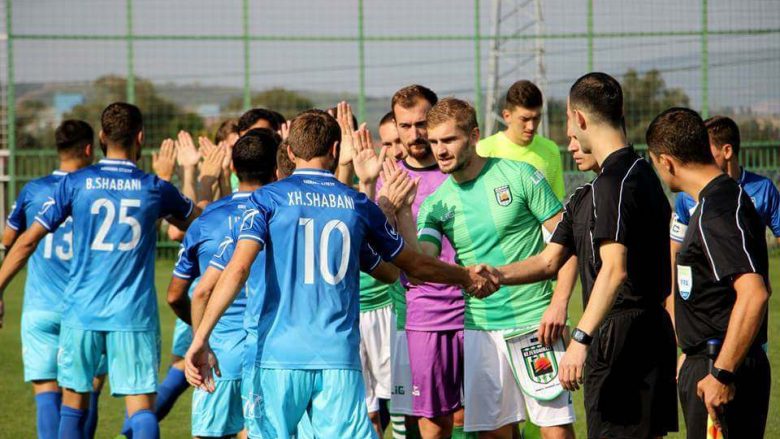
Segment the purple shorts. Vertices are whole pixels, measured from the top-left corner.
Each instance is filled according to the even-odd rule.
[[[412,390],[413,412],[414,416],[429,418],[449,415],[462,407],[463,372],[463,340],[464,334],[462,330],[439,331],[418,331],[406,329],[412,381]]]

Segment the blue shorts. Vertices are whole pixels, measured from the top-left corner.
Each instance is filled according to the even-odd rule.
[[[252,380],[251,385],[245,385],[243,389],[244,415],[247,420],[248,434],[250,438],[285,437],[297,437],[297,429],[304,415],[308,413],[312,431],[316,437],[340,438],[375,439],[376,435],[368,416],[365,400],[365,390],[361,370],[333,369],[312,370],[294,369],[278,369],[256,368],[253,373],[248,373],[244,375]]]
[[[244,429],[244,420],[242,412],[241,389],[241,380],[217,380],[215,384],[215,390],[212,394],[199,389],[194,390],[192,398],[192,435],[200,437],[215,437],[232,436]]]
[[[192,342],[193,335],[191,326],[187,324],[182,320],[177,318],[175,323],[172,346],[172,355],[184,358],[186,353]]]
[[[57,379],[57,358],[59,346],[61,314],[56,312],[42,311],[23,311],[21,321],[21,333],[22,355],[24,367],[24,378],[25,382],[36,381],[48,381]],[[106,356],[102,356],[95,376],[105,375],[107,370]]]
[[[58,362],[58,381],[60,386],[82,393],[90,392],[92,388],[92,378],[99,373],[101,358],[105,353],[112,396],[156,393],[160,358],[160,335],[158,330],[144,331],[97,331],[77,329],[64,326],[61,329]]]

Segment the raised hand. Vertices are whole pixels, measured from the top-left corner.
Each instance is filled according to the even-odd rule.
[[[205,158],[212,150],[218,148],[208,137],[200,136],[198,139],[200,155]]]
[[[347,102],[343,101],[337,104],[335,116],[341,130],[341,141],[339,157],[339,165],[343,166],[351,164],[354,156],[353,133],[357,128],[353,125],[353,116],[351,107]]]
[[[152,166],[155,173],[160,179],[167,181],[171,181],[175,169],[176,161],[176,146],[174,140],[169,138],[162,141],[159,151],[152,154]]]
[[[176,159],[179,166],[183,168],[196,166],[199,162],[201,157],[195,146],[192,136],[187,132],[182,130],[178,133],[176,147],[177,154]]]
[[[231,172],[232,156],[232,150],[233,146],[227,141],[222,141],[217,147],[223,149],[224,153],[223,161],[221,165],[222,167],[222,171],[224,175],[229,176]]]
[[[218,360],[214,353],[210,348],[208,342],[199,342],[198,339],[194,339],[190,347],[185,355],[185,376],[189,384],[212,394],[215,390],[214,374],[221,378],[221,372],[219,368]]]
[[[355,173],[360,181],[364,183],[374,183],[378,178],[383,167],[387,152],[387,148],[383,146],[378,155],[373,146],[373,142],[371,134],[369,130],[363,127],[359,130],[352,133],[352,144],[354,149],[352,162],[354,167]]]
[[[291,121],[285,121],[282,125],[281,123],[280,129],[276,132],[279,134],[283,141],[287,139],[289,135],[289,133]]]
[[[201,178],[207,177],[218,178],[222,172],[222,168],[226,153],[226,148],[222,147],[215,147],[209,150],[205,156],[201,167],[200,174]]]

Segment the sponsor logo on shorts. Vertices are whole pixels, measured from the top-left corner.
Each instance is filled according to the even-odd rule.
[[[258,418],[261,411],[260,407],[262,403],[262,396],[254,393],[249,393],[248,396],[242,396],[243,404],[243,414],[245,418]]]
[[[497,203],[501,206],[506,206],[510,205],[513,199],[511,191],[508,185],[504,185],[496,188],[494,188],[494,192],[496,199]]]
[[[528,376],[532,381],[541,384],[546,384],[554,380],[558,374],[558,365],[554,354],[551,348],[540,344],[536,344],[522,349],[522,353]]]

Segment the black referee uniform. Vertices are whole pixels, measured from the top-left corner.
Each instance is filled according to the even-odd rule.
[[[551,240],[567,247],[578,255],[583,288],[583,300],[587,305],[596,275],[601,267],[599,244],[609,241],[617,242],[627,247],[627,279],[619,288],[615,304],[596,333],[589,347],[585,368],[584,389],[589,438],[618,437],[643,438],[662,435],[677,430],[676,367],[676,351],[674,333],[671,320],[661,304],[669,293],[670,275],[669,242],[668,238],[671,210],[660,183],[649,163],[637,155],[630,146],[611,153],[604,161],[601,173],[593,182],[577,191],[568,202],[563,220],[556,230]]]
[[[704,404],[697,396],[697,383],[710,372],[706,351],[707,340],[713,339],[724,340],[736,295],[732,282],[734,276],[746,273],[757,273],[768,281],[768,257],[763,223],[750,198],[734,180],[724,174],[714,179],[701,191],[698,205],[692,216],[676,260],[678,278],[675,297],[675,318],[679,344],[687,356],[679,375],[679,392],[689,438],[705,438],[708,413]],[[767,340],[767,319],[765,314],[758,334],[743,363],[736,372],[736,397],[726,406],[721,420],[725,438],[751,439],[764,437],[770,394],[770,365],[762,346]]]

